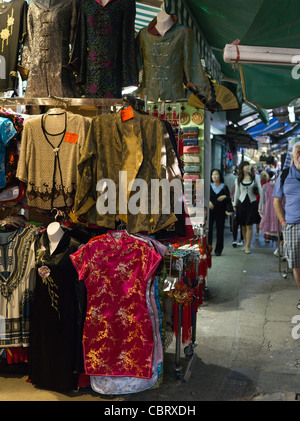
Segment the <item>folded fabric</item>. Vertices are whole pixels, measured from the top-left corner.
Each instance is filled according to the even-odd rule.
[[[183,160],[186,165],[186,163],[199,164],[200,162],[200,157],[199,155],[187,154],[188,155],[184,155]]]
[[[183,149],[183,154],[199,154],[199,150],[200,150],[199,146],[184,146]]]

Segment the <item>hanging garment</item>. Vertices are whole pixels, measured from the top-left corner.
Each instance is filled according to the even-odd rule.
[[[135,48],[135,36],[134,27],[136,8],[134,0],[112,0],[104,6],[95,0],[82,0],[80,6],[80,15],[75,44],[71,60],[71,65],[78,69],[78,83],[85,86],[85,97],[112,98],[122,98],[122,88],[128,86],[137,86],[138,81]]]
[[[1,30],[0,37],[0,91],[14,90],[16,88],[17,74],[17,68],[18,58],[23,40],[24,36],[26,34],[27,2],[24,0],[12,0],[9,2],[2,2],[0,6],[0,26]]]
[[[0,110],[0,117],[9,119],[12,123],[17,133],[11,140],[6,147],[5,158],[5,172],[6,186],[14,185],[18,185],[20,183],[16,178],[16,174],[19,155],[19,143],[21,139],[21,135],[23,128],[23,120],[19,115],[15,113],[11,113],[3,109],[4,110]]]
[[[184,87],[183,80],[184,76],[190,82],[199,87],[203,95],[207,96],[209,88],[206,82],[194,33],[192,29],[188,27],[178,23],[176,16],[172,16],[173,24],[169,30],[162,37],[155,27],[157,20],[156,16],[147,27],[142,28],[139,32],[137,37],[138,63],[139,70],[142,70],[142,81],[138,89],[135,93],[142,98],[146,95],[149,101],[168,100],[175,101],[186,98],[187,93]]]
[[[152,378],[152,369],[154,346],[154,334],[150,316],[147,308],[146,293],[148,283],[162,258],[153,249],[143,242],[132,237],[125,231],[108,231],[108,233],[92,240],[71,256],[72,261],[78,273],[80,280],[84,280],[87,289],[88,303],[83,335],[85,373],[92,376],[109,376],[132,377],[147,379]]]
[[[34,284],[34,275],[32,271],[35,263],[34,252],[32,245],[39,233],[38,228],[31,226],[18,228],[15,232],[1,233],[0,237],[1,242],[0,247],[0,319],[5,321],[5,332],[1,332],[0,339],[0,348],[6,346],[29,346],[29,304]]]
[[[82,347],[79,333],[78,314],[79,310],[76,292],[76,283],[78,277],[70,259],[70,255],[78,250],[80,243],[65,232],[54,252],[50,255],[49,240],[45,230],[35,244],[36,268],[36,283],[31,303],[30,314],[30,346],[28,358],[29,362],[29,376],[32,383],[38,386],[62,392],[70,391],[77,388],[78,376],[78,356]]]
[[[153,282],[149,281],[147,282],[146,297],[147,308],[150,317],[153,331],[154,345],[152,367],[152,376],[150,379],[146,379],[133,377],[122,377],[116,376],[112,377],[104,376],[90,376],[90,381],[92,389],[98,393],[105,394],[119,394],[136,393],[153,387],[157,382],[161,369],[159,370],[158,364],[161,364],[162,359],[159,360],[158,354],[160,351],[161,343],[160,338],[157,338],[156,333],[156,325],[158,321],[155,319],[153,303],[151,301],[150,290],[153,289]]]
[[[76,0],[35,0],[29,4],[28,13],[28,33],[24,42],[24,47],[22,55],[22,65],[28,74],[28,79],[25,93],[25,97],[46,97],[50,96],[67,97],[72,97],[77,96],[75,84],[75,79],[72,72],[67,67],[69,61],[70,47],[73,41],[77,17],[77,11]]]
[[[6,148],[9,144],[12,139],[16,136],[17,132],[12,122],[7,118],[0,117],[0,189],[4,188],[6,185],[6,171],[5,164],[6,152]]]
[[[46,210],[52,210],[54,207],[68,209],[73,205],[78,178],[77,165],[79,161],[82,145],[85,140],[89,125],[89,120],[82,116],[74,114],[57,109],[58,115],[52,114],[45,114],[27,121],[24,125],[22,136],[20,153],[17,171],[17,178],[27,184],[27,202],[29,206]],[[57,127],[58,120],[63,130],[60,132]],[[47,124],[51,126],[47,130]]]
[[[75,198],[74,211],[76,216],[86,215],[88,222],[114,229],[117,215],[127,224],[127,230],[131,233],[142,231],[155,232],[172,224],[178,220],[174,214],[174,199],[175,193],[170,192],[170,212],[163,213],[161,200],[157,202],[157,208],[156,213],[152,212],[151,205],[151,180],[166,180],[171,181],[177,178],[181,183],[181,173],[175,153],[167,134],[164,124],[157,118],[133,110],[133,118],[123,121],[121,112],[115,114],[101,115],[92,119],[91,127],[83,149],[78,168],[79,172],[79,182]],[[107,213],[96,211],[96,202],[104,192],[96,189],[97,182],[104,179],[114,185],[110,188],[116,191],[116,205],[113,210]],[[148,208],[136,214],[130,211],[128,204],[135,192],[129,189],[129,183],[136,180],[144,180],[148,188],[143,191],[147,196],[141,198],[141,205],[148,204]],[[124,195],[125,205],[128,205],[127,214],[122,211],[118,198],[120,193]],[[126,173],[127,181],[120,180],[120,172]],[[113,196],[110,196],[111,190],[108,194],[108,200],[113,203]]]
[[[278,222],[278,218],[275,212],[273,203],[274,197],[273,199],[274,185],[275,185],[272,181],[263,186],[262,191],[263,189],[263,194],[261,199],[260,208],[263,212],[262,222],[261,220],[260,228],[263,232],[268,233],[277,233]],[[279,224],[279,232],[282,232],[281,224]]]

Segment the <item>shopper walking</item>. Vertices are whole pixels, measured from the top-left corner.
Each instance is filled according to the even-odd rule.
[[[256,234],[257,238],[259,236],[259,232],[260,228],[261,217],[259,213],[260,212],[257,212],[256,219]],[[258,173],[257,168],[256,166],[252,166],[250,171],[253,177],[255,177],[255,175],[258,175],[260,179],[261,187],[262,185],[260,176]],[[255,194],[258,205],[258,209],[259,207],[260,200],[260,196],[258,190],[258,189],[256,189]]]
[[[224,179],[223,175],[220,170],[214,168],[211,172],[210,199],[209,208],[210,208],[209,217],[209,226],[208,241],[211,246],[213,242],[213,232],[214,224],[216,224],[216,238],[215,255],[220,256],[223,250],[224,246],[224,236],[225,214],[228,208],[231,204],[230,194],[228,186],[224,183]]]
[[[273,195],[274,199],[274,209],[282,227],[285,254],[290,268],[292,268],[294,278],[299,290],[300,288],[300,142],[296,142],[293,147],[292,156],[294,163],[288,170],[288,174],[282,172],[276,182]],[[297,306],[300,311],[300,299]],[[285,197],[285,204],[283,207],[283,197]],[[282,177],[285,174],[287,178]]]
[[[246,161],[242,161],[238,170],[238,177],[235,182],[234,208],[237,215],[237,222],[241,224],[242,227],[243,237],[245,241],[245,246],[244,250],[246,254],[251,254],[250,247],[253,231],[253,224],[257,224],[258,206],[255,194],[255,188],[261,197],[262,193],[260,179],[258,175],[252,175],[250,171],[250,164]]]

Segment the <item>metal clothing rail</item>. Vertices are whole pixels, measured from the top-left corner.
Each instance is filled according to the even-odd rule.
[[[193,366],[198,357],[194,350],[197,345],[196,340],[196,315],[192,326],[191,341],[184,349],[184,353],[188,359],[184,370],[181,364],[180,358],[181,350],[182,326],[182,316],[183,304],[176,303],[178,312],[178,320],[176,329],[175,360],[175,375],[177,380],[188,382],[192,371]],[[200,259],[200,254],[199,250],[193,249],[194,250],[184,251],[182,256],[177,256],[174,258],[171,251],[169,255],[169,269],[174,268],[177,272],[177,277],[179,283],[185,270],[187,263],[193,261],[195,264],[196,279],[198,280],[198,267]],[[198,282],[198,289],[199,287],[199,280]]]
[[[278,219],[277,222],[277,238],[278,256],[279,272],[282,276],[283,278],[287,278],[289,272],[291,272],[289,269],[288,262],[286,258],[284,258],[284,249],[282,245],[281,246],[280,231],[280,223]],[[285,269],[282,270],[283,263],[285,265]]]
[[[124,106],[124,99],[122,98],[118,99],[114,98],[64,98],[52,96],[48,96],[50,97],[36,98],[12,97],[0,97],[0,105],[15,106],[21,105],[34,106],[55,106],[59,105],[64,106],[93,106],[97,107],[108,106]]]

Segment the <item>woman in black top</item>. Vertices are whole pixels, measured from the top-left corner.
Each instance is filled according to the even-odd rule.
[[[224,235],[225,215],[226,209],[230,200],[230,194],[229,189],[224,183],[224,179],[221,171],[217,169],[213,169],[211,172],[210,199],[209,208],[210,208],[209,215],[209,226],[208,241],[210,245],[212,245],[213,239],[213,231],[214,223],[216,223],[216,231],[217,237],[215,249],[215,255],[220,256],[222,252],[224,245]]]

